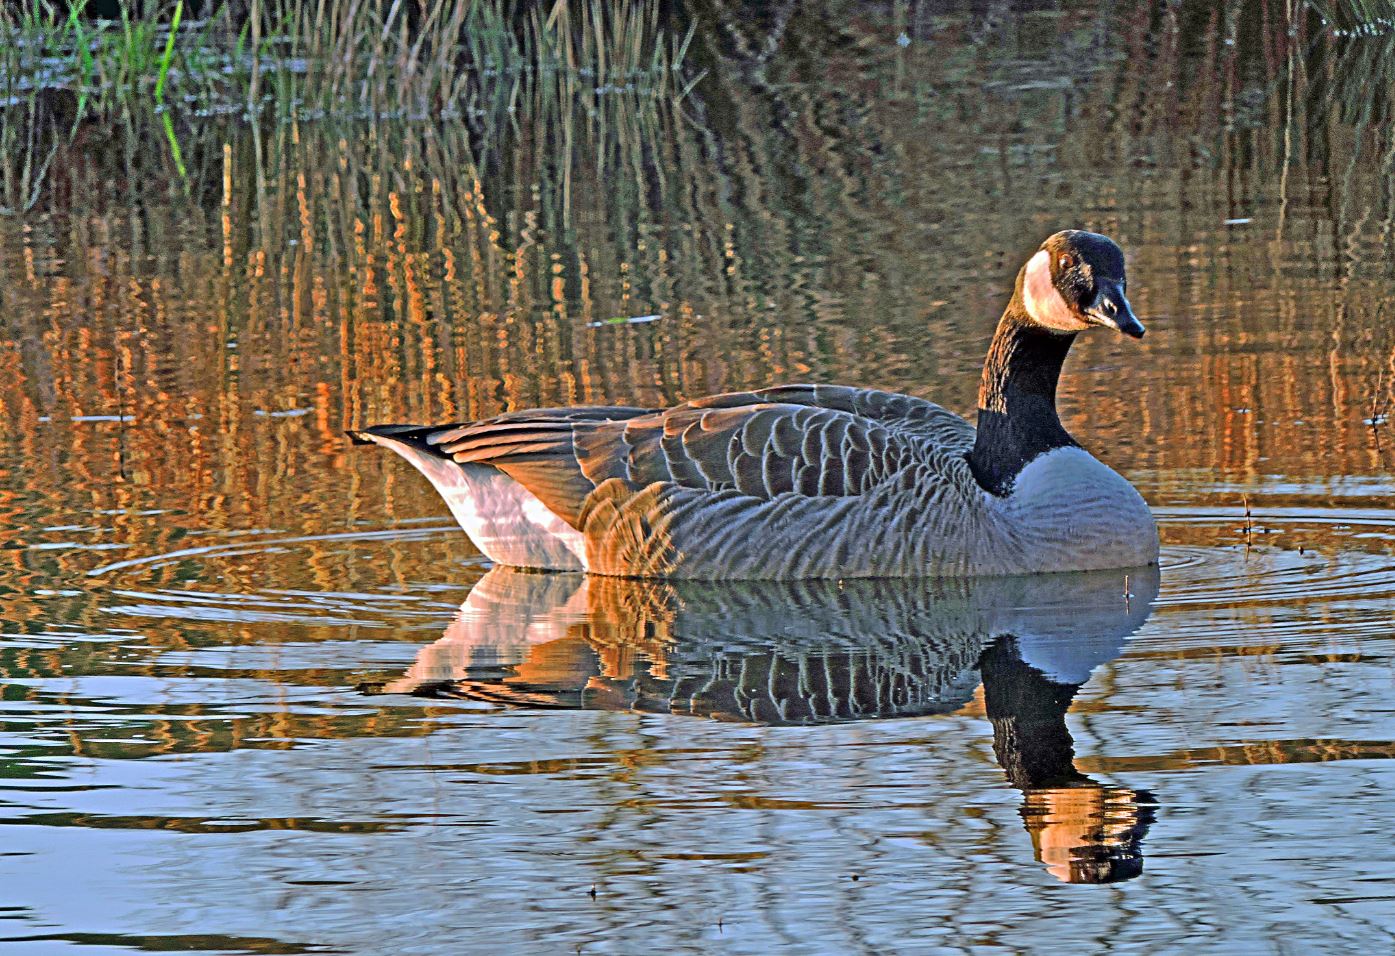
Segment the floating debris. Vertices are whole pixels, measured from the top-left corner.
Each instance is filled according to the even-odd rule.
[[[614,317],[588,323],[588,327],[597,328],[608,326],[645,324],[657,321],[663,318],[662,314],[651,314],[633,317]]]

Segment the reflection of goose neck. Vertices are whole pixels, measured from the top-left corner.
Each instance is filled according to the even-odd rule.
[[[1018,651],[1016,638],[1006,637],[988,647],[980,659],[986,710],[993,727],[995,753],[1011,784],[1020,789],[1066,786],[1087,780],[1073,765],[1073,741],[1065,722],[1065,715],[1080,685],[1057,683],[1048,679],[1038,670],[1024,663]]]
[[[1073,767],[1074,744],[1064,718],[1081,684],[1057,682],[1024,660],[1017,637],[1006,636],[992,643],[980,657],[986,712],[993,726],[995,753],[1011,784],[1024,792],[1021,814],[1037,858],[1056,878],[1069,883],[1117,882],[1139,876],[1143,867],[1141,843],[1154,818],[1151,795],[1096,782]]]

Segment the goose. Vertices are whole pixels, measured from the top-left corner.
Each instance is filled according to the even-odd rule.
[[[493,562],[508,566],[629,577],[719,579],[775,579],[1007,575],[1153,565],[1159,556],[1156,524],[1143,498],[1123,477],[1085,451],[1062,426],[1054,403],[1060,371],[1077,334],[1101,326],[1141,339],[1145,330],[1127,301],[1124,253],[1109,237],[1081,230],[1065,230],[1048,237],[1022,268],[989,348],[979,387],[977,427],[943,407],[913,396],[850,386],[794,384],[707,396],[665,409],[595,405],[516,411],[482,421],[435,425],[379,425],[348,433],[356,442],[382,444],[424,473],[475,545]]]

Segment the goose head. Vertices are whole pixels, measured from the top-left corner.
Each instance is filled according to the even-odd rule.
[[[1134,338],[1142,338],[1146,329],[1134,314],[1125,295],[1126,283],[1124,255],[1118,245],[1106,236],[1082,230],[1065,230],[1048,237],[1023,268],[1019,285],[1023,309],[1033,323],[1059,333],[1077,333],[1096,326],[1111,328]]]

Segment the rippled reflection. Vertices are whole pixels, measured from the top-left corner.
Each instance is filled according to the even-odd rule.
[[[1157,569],[996,579],[912,581],[870,579],[796,582],[658,582],[493,569],[477,582],[443,637],[423,648],[403,678],[363,688],[376,693],[407,693],[521,706],[644,711],[783,725],[950,713],[975,704],[976,687],[994,730],[994,752],[1010,783],[1024,793],[1022,813],[1038,859],[1065,882],[1109,882],[1132,878],[1142,871],[1141,841],[1154,817],[1149,793],[1099,783],[1075,769],[1066,713],[1076,692],[1096,667],[1115,658],[1149,615],[1159,585]]]
[[[1064,718],[1074,697],[1093,669],[1115,655],[1081,661],[1063,672],[1051,661],[1034,658],[1032,641],[1009,635],[994,640],[979,659],[986,714],[993,726],[995,755],[1013,786],[1023,791],[1022,818],[1031,836],[1035,855],[1055,877],[1072,884],[1113,882],[1137,877],[1143,869],[1141,842],[1154,818],[1151,793],[1100,783],[1075,769],[1074,743]],[[1106,622],[1088,613],[1077,622],[1082,638]]]

